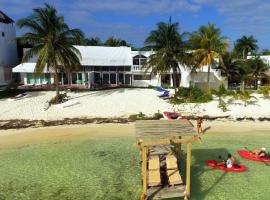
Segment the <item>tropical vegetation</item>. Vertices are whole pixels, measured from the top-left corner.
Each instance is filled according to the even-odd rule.
[[[146,71],[150,70],[154,73],[158,73],[163,74],[172,71],[173,73],[173,84],[175,91],[176,95],[178,85],[177,80],[178,73],[180,73],[179,64],[185,64],[186,52],[184,38],[184,34],[179,33],[179,23],[172,23],[170,18],[169,23],[161,22],[157,24],[157,29],[152,31],[146,39],[144,44],[147,46],[151,46],[155,51],[155,53],[151,55],[145,65],[146,67]]]
[[[267,78],[267,74],[269,67],[261,57],[255,55],[258,49],[257,40],[252,36],[244,36],[236,40],[233,51],[229,53],[228,44],[228,39],[222,35],[221,29],[210,23],[189,34],[180,31],[179,23],[170,21],[166,23],[164,22],[159,22],[156,29],[150,32],[149,36],[146,38],[143,50],[149,50],[153,48],[154,52],[145,63],[146,71],[150,71],[154,74],[165,74],[169,72],[173,72],[173,86],[175,90],[176,98],[181,77],[179,75],[181,72],[179,66],[187,67],[191,72],[191,79],[202,67],[207,66],[207,91],[211,90],[210,77],[211,69],[219,69],[223,76],[227,77],[228,82],[240,82],[240,91],[244,92],[247,85],[251,84],[255,86],[254,89],[258,89],[260,86],[261,79]],[[45,4],[44,8],[40,8],[33,9],[33,15],[18,21],[17,24],[20,28],[24,28],[28,31],[18,38],[19,44],[25,46],[33,47],[27,51],[23,57],[22,62],[26,62],[33,56],[37,56],[37,64],[35,70],[37,74],[49,69],[55,73],[56,102],[58,102],[59,94],[59,78],[58,74],[63,71],[70,73],[76,70],[80,63],[80,52],[72,45],[110,46],[114,47],[119,46],[132,46],[121,38],[114,37],[110,37],[104,42],[98,37],[92,37],[88,38],[78,29],[70,29],[65,22],[63,17],[59,15],[56,9],[52,5]],[[250,59],[246,59],[249,52],[255,56]],[[268,54],[268,50],[264,50],[262,54]]]
[[[228,42],[226,38],[221,35],[221,29],[217,28],[214,24],[209,24],[206,26],[202,26],[196,31],[191,34],[190,38],[190,42],[191,46],[194,51],[194,53],[195,59],[199,61],[200,66],[206,66],[208,67],[207,74],[208,72],[207,79],[207,84],[208,90],[210,87],[210,70],[212,66],[218,62],[220,62],[222,57],[222,54],[228,50]]]
[[[258,49],[257,40],[253,37],[255,36],[243,36],[237,40],[235,44],[235,49],[234,47],[235,52],[239,55],[242,55],[242,59],[246,59],[249,52],[251,53],[255,53]]]
[[[45,4],[45,8],[41,8],[41,7],[33,9],[33,14],[26,18],[22,19],[17,22],[17,26],[21,28],[26,28],[29,32],[24,33],[19,39],[21,43],[30,44],[32,45],[32,48],[25,52],[23,57],[22,62],[26,62],[32,58],[33,56],[37,57],[37,60],[35,68],[35,73],[40,73],[44,71],[51,70],[54,72],[55,81],[54,82],[56,90],[56,100],[59,96],[59,74],[62,70],[69,73],[75,70],[80,64],[80,60],[81,56],[79,51],[73,45],[78,37],[82,37],[83,33],[78,29],[70,29],[68,25],[65,22],[63,17],[59,15],[56,9],[52,5]]]
[[[171,102],[171,103],[175,104],[188,103],[206,103],[212,100],[212,96],[210,94],[206,93],[199,88],[194,86],[195,87],[191,86],[192,87],[186,88],[182,87],[178,88],[178,90],[176,94],[176,99],[172,99]]]

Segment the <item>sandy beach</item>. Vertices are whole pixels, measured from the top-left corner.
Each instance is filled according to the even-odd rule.
[[[172,111],[180,112],[185,115],[192,115],[201,116],[206,115],[214,117],[217,116],[229,116],[233,119],[239,117],[265,118],[270,117],[270,100],[264,99],[261,95],[255,94],[257,101],[252,100],[249,105],[245,107],[243,102],[238,100],[233,102],[228,101],[228,111],[224,112],[217,107],[219,101],[216,99],[208,103],[200,104],[183,104],[176,106],[171,105],[167,101],[163,100],[158,97],[159,93],[151,89],[132,89],[118,89],[98,91],[88,92],[69,92],[70,101],[75,102],[78,104],[63,108],[56,106],[52,106],[46,111],[43,110],[45,102],[51,99],[55,95],[55,91],[29,92],[29,97],[19,100],[14,101],[6,99],[0,100],[0,120],[20,119],[35,120],[60,120],[66,118],[80,118],[103,117],[107,118],[114,117],[127,117],[132,114],[136,114],[140,112],[150,116],[157,112]]]
[[[16,129],[4,130],[0,130],[0,149],[12,147],[17,147],[35,144],[50,142],[57,142],[78,139],[84,139],[115,138],[131,137],[135,137],[135,123],[131,123],[127,124],[97,124],[75,125],[70,125],[50,127],[30,128],[15,130]],[[203,128],[205,131],[202,135],[202,137],[212,134],[225,133],[229,135],[237,133],[245,134],[256,133],[270,133],[270,122],[234,122],[225,120],[223,121],[207,121],[203,122]],[[194,125],[195,123],[193,120],[192,122]]]

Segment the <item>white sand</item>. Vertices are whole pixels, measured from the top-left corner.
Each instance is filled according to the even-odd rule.
[[[228,107],[229,111],[225,112],[218,108],[217,109],[218,102],[217,100],[204,104],[184,104],[177,106],[173,106],[161,99],[157,97],[159,93],[151,89],[116,89],[112,90],[108,90],[91,92],[68,93],[72,100],[78,102],[78,104],[64,108],[53,106],[46,111],[43,110],[45,102],[51,99],[56,93],[52,91],[44,92],[33,92],[29,93],[31,96],[27,98],[15,101],[9,101],[5,99],[0,100],[0,120],[13,119],[29,119],[33,120],[37,119],[50,120],[54,120],[66,118],[85,117],[127,117],[131,114],[142,112],[147,115],[151,115],[159,111],[178,111],[184,114],[216,116],[231,116],[232,118],[239,117],[251,117],[255,118],[264,117],[270,117],[270,100],[263,99],[260,95],[256,95],[257,99],[258,100],[245,107],[242,101],[237,101],[229,104]]]

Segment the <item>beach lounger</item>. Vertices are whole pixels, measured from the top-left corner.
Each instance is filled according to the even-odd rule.
[[[148,163],[148,186],[152,187],[161,185],[160,170],[160,165],[159,156],[153,156],[149,158]]]
[[[166,163],[167,169],[166,173],[167,171],[168,181],[169,185],[176,185],[183,184],[183,181],[180,174],[178,169],[177,160],[175,156],[174,155],[170,155],[166,157]]]
[[[170,92],[162,87],[158,87],[153,90],[155,90],[159,92],[166,92],[164,91],[168,92]]]
[[[166,90],[163,94],[159,95],[160,98],[169,97],[169,91],[167,92]]]
[[[29,95],[26,93],[23,93],[19,94],[13,97],[9,98],[8,97],[8,101],[14,101],[26,98],[30,96],[31,95]]]

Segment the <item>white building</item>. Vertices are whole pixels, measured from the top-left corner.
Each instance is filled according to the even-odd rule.
[[[5,85],[12,80],[12,67],[16,66],[18,62],[17,51],[16,37],[15,26],[14,21],[2,12],[0,10],[0,86]]]
[[[121,85],[139,87],[160,86],[165,84],[169,86],[173,86],[173,80],[172,71],[165,74],[151,74],[151,69],[147,72],[143,65],[147,60],[149,56],[154,52],[152,51],[132,51],[130,47],[113,47],[91,46],[75,46],[80,52],[82,57],[80,70],[67,76],[63,71],[60,75],[61,84],[65,85],[69,84],[74,85],[84,85],[88,87],[111,86],[117,86]],[[32,85],[53,84],[54,80],[54,75],[48,71],[44,71],[44,73],[40,75],[33,75],[36,63],[36,59],[34,57],[31,61],[19,65],[12,69],[14,73],[20,73],[22,84],[27,85]],[[191,70],[187,67],[179,66],[181,71],[178,75],[176,82],[181,86],[188,87],[192,84],[196,85],[207,84],[207,67],[203,67],[197,73],[191,73]],[[225,81],[221,75],[219,70],[211,69],[210,83],[213,87],[218,86]]]

